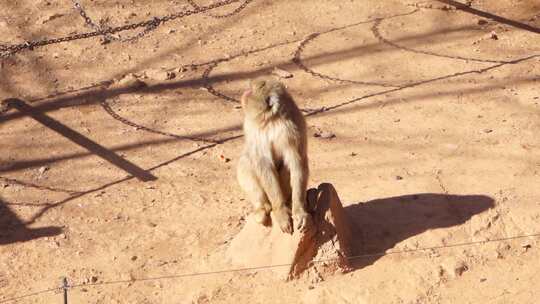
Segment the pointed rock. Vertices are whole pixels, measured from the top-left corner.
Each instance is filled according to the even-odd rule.
[[[317,189],[308,189],[308,209],[312,210],[313,224],[306,234],[295,231],[292,235],[284,233],[276,226],[267,227],[256,222],[253,217],[249,217],[245,225],[238,235],[232,240],[226,254],[231,263],[238,267],[252,268],[269,267],[280,277],[284,279],[291,279],[298,278],[303,274],[320,279],[327,275],[350,270],[350,266],[347,259],[351,254],[351,241],[352,235],[348,220],[335,189],[331,184],[321,184]]]

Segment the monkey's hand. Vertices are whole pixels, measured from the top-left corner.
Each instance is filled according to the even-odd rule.
[[[297,230],[303,233],[307,232],[311,227],[313,223],[311,215],[306,212],[302,210],[302,211],[294,213],[293,215],[293,219],[295,226]]]
[[[284,207],[281,208],[277,210],[272,211],[273,215],[272,219],[273,218],[279,226],[282,231],[289,234],[292,234],[293,230],[291,222],[290,212],[289,212],[288,208]]]

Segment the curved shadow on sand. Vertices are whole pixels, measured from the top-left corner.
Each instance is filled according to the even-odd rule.
[[[463,224],[473,216],[494,207],[494,200],[488,196],[480,195],[453,195],[429,193],[416,194],[377,199],[345,207],[345,211],[353,225],[353,255],[363,257],[351,260],[352,266],[357,269],[371,265],[386,252],[397,244],[411,237],[432,229],[446,228]],[[427,245],[441,245],[439,244],[423,244]]]
[[[63,230],[59,227],[54,226],[35,228],[30,228],[25,225],[12,210],[8,208],[7,203],[0,197],[0,246],[18,242],[24,242],[43,237],[54,236],[60,234]]]

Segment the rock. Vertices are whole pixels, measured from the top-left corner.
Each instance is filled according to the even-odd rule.
[[[337,136],[333,133],[328,131],[323,131],[319,130],[312,135],[315,137],[319,137],[323,139],[329,139],[334,138]]]
[[[111,89],[125,90],[126,89],[138,89],[146,86],[146,83],[142,81],[134,74],[130,73],[113,82],[110,86]]]
[[[449,274],[452,279],[462,276],[465,272],[469,270],[469,268],[466,262],[462,260],[450,258],[444,262],[442,266],[442,269],[448,274]]]
[[[47,171],[49,170],[49,167],[45,166],[43,166],[39,168],[38,171],[39,174],[42,175]]]
[[[219,154],[218,156],[219,160],[226,163],[231,161],[231,159],[227,157],[226,158],[223,154]]]
[[[272,72],[272,74],[281,78],[292,78],[293,76],[293,74],[285,70],[277,68],[273,68],[275,69]]]
[[[164,81],[173,79],[177,76],[174,72],[157,69],[151,69],[144,71],[144,74],[147,78],[158,81]]]
[[[309,277],[315,276],[319,281],[327,275],[331,275],[337,272],[345,272],[351,269],[347,257],[351,256],[352,246],[352,233],[342,205],[336,192],[331,184],[321,184],[317,189],[308,189],[308,208],[311,212],[313,219],[313,225],[306,234],[295,231],[292,235],[283,233],[277,226],[269,227],[257,223],[251,215],[240,232],[231,242],[226,254],[227,257],[233,265],[244,268],[269,266],[281,278],[289,280],[298,278],[305,273]]]

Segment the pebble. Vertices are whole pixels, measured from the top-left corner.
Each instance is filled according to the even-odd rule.
[[[231,161],[231,159],[226,157],[222,154],[221,153],[218,157],[220,160],[226,163],[230,161]]]
[[[156,69],[150,69],[145,71],[144,70],[144,75],[148,78],[153,80],[162,81],[170,80],[176,78],[176,74],[175,73],[171,71],[167,71]]]
[[[314,137],[319,137],[325,139],[329,139],[334,138],[337,136],[333,133],[328,131],[318,131],[313,134]]]
[[[49,167],[45,166],[43,166],[39,168],[38,171],[40,175],[44,174],[45,172],[49,170]]]
[[[293,74],[285,70],[277,68],[273,68],[275,69],[272,72],[272,74],[281,78],[292,78],[293,76]]]
[[[134,89],[144,87],[146,86],[146,83],[140,80],[135,74],[131,73],[129,73],[111,85],[112,90],[113,89],[121,89],[132,88]]]

